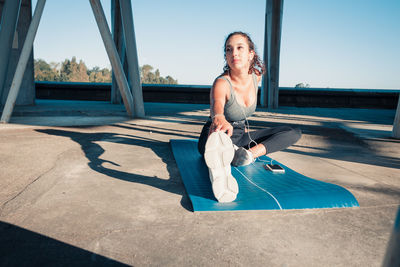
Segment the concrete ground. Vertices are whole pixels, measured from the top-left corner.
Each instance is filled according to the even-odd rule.
[[[189,266],[381,266],[400,202],[400,141],[390,138],[395,110],[296,108],[282,108],[272,111],[258,110],[250,121],[251,128],[290,125],[300,127],[304,133],[301,140],[293,146],[270,156],[297,171],[312,178],[340,185],[351,191],[359,201],[360,208],[269,211],[193,212],[168,142],[174,138],[197,138],[209,111],[207,105],[145,103],[146,119],[127,120],[123,107],[96,102],[38,101],[38,107],[18,107],[10,124],[0,125],[0,266],[64,265],[69,266],[84,265]]]

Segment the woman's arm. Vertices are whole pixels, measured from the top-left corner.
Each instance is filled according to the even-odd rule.
[[[212,123],[211,125],[209,135],[213,132],[220,131],[227,132],[228,136],[232,136],[233,128],[231,124],[225,119],[224,112],[224,107],[227,100],[228,93],[230,89],[228,82],[222,79],[216,79],[211,90],[210,95],[210,114],[212,119]]]

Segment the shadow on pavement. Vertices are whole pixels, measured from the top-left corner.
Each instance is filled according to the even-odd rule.
[[[42,235],[5,222],[0,222],[0,266],[86,266],[129,266],[111,259],[91,252]]]
[[[400,199],[400,188],[396,187],[392,185],[380,184],[371,186],[369,185],[364,185],[360,186],[348,183],[344,183],[341,181],[336,183],[339,184],[344,187],[349,188],[355,189],[362,192],[378,194],[387,196],[392,198],[395,204],[396,203],[397,204]]]
[[[296,144],[284,150],[284,151],[296,154],[312,156],[323,158],[334,159],[358,163],[391,168],[400,169],[400,158],[388,156],[381,154],[371,146],[370,140],[365,138],[361,138],[340,128],[333,124],[328,123],[320,125],[301,125],[293,123],[281,123],[265,121],[250,121],[250,129],[253,130],[269,127],[274,127],[284,125],[301,128],[303,135],[315,136],[323,139],[327,146],[323,148],[315,146],[311,144],[304,145]],[[385,143],[389,145],[398,143],[398,140],[384,139],[379,140],[371,140],[374,142]],[[306,149],[312,149],[312,151],[303,152],[295,148]]]
[[[286,115],[290,115],[311,116],[307,118],[301,120],[314,121],[320,121],[324,118],[329,119],[327,118],[333,119],[331,118],[347,121],[354,121],[367,123],[386,124],[392,124],[395,116],[396,110],[394,109],[372,109],[350,108],[333,108],[303,107],[283,107],[278,109],[270,111],[273,112],[268,116],[275,119],[296,120],[300,119],[297,117],[289,117]],[[268,111],[267,109],[263,108],[258,108],[257,111]],[[253,117],[264,117],[258,114],[254,114]]]
[[[182,195],[181,206],[188,210],[193,211],[191,203],[185,191],[174,159],[168,142],[163,142],[144,137],[114,133],[85,133],[70,131],[50,129],[36,130],[41,133],[57,136],[67,137],[79,144],[86,157],[89,161],[88,165],[93,170],[113,178],[131,182],[145,184],[172,193]],[[118,167],[120,165],[116,163],[99,157],[106,151],[96,142],[100,141],[105,142],[112,142],[116,143],[149,148],[166,164],[170,179],[167,180],[154,177],[126,172],[104,167],[102,163],[108,163]]]

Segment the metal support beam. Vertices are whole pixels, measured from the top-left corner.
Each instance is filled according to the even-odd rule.
[[[133,117],[134,106],[132,97],[126,77],[124,73],[122,65],[116,48],[112,38],[110,30],[107,23],[106,19],[100,0],[89,0],[101,35],[105,46],[106,51],[110,60],[111,65],[116,77],[117,81],[125,107],[129,116]]]
[[[112,33],[113,39],[117,49],[125,75],[126,75],[129,83],[128,70],[128,66],[126,60],[126,55],[125,51],[126,51],[123,34],[123,29],[121,17],[120,6],[119,0],[111,0],[111,15]],[[114,73],[112,73],[111,99],[111,103],[116,104],[121,104],[122,100],[121,96],[116,80]]]
[[[134,102],[135,114],[136,117],[144,117],[145,115],[143,100],[142,89],[140,81],[140,77],[138,59],[136,43],[132,10],[131,0],[121,0],[120,3],[121,14],[126,47],[126,51],[127,59],[130,84],[132,90]]]
[[[399,96],[397,108],[395,117],[393,125],[392,136],[393,138],[400,139],[400,93]]]
[[[1,118],[1,123],[8,123],[10,119],[19,91],[24,73],[32,50],[34,40],[39,24],[46,0],[38,0],[31,23],[30,24],[28,31],[21,53],[20,58],[18,62],[13,80]]]
[[[279,68],[280,54],[281,32],[282,25],[283,5],[283,0],[267,0],[266,3],[265,28],[264,49],[264,60],[266,67],[266,73],[263,78],[263,82],[261,94],[261,106],[274,109],[278,108],[279,98],[278,100],[279,92]]]
[[[12,45],[17,25],[21,3],[21,0],[6,0],[3,7],[2,11],[2,15],[0,25],[0,87],[0,103],[1,101],[1,97],[3,93],[3,89],[6,78],[8,67],[9,57],[11,53]]]

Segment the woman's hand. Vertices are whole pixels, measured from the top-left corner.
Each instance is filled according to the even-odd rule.
[[[214,132],[219,131],[221,131],[226,132],[229,137],[232,136],[233,131],[233,127],[225,118],[222,114],[221,115],[215,116],[214,117],[212,122],[210,126],[209,135]]]

